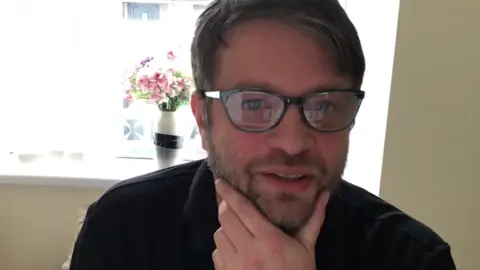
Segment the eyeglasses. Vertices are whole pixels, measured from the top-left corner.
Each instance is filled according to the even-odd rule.
[[[222,102],[227,113],[230,121],[235,127],[244,132],[264,132],[275,128],[280,122],[291,104],[296,104],[301,113],[303,121],[310,127],[318,131],[331,133],[340,131],[352,126],[366,92],[359,90],[328,90],[312,92],[300,97],[289,97],[260,89],[236,89],[225,91],[202,91],[203,95],[208,98],[218,99]]]

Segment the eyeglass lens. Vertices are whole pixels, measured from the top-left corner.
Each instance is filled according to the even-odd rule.
[[[276,95],[259,91],[241,91],[233,93],[229,96],[225,103],[230,118],[233,124],[240,129],[248,131],[258,131],[267,130],[276,125],[284,113],[285,107],[285,103],[282,98]],[[310,125],[314,128],[321,131],[329,131],[338,130],[346,127],[351,124],[357,112],[359,100],[354,92],[340,91],[322,92],[310,96],[303,102],[303,110],[305,118]]]

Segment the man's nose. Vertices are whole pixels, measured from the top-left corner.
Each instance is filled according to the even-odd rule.
[[[303,153],[313,146],[314,142],[313,130],[308,127],[304,121],[300,111],[297,106],[292,106],[288,108],[280,122],[273,130],[269,132],[267,142],[268,147],[281,150],[291,155],[297,155]]]

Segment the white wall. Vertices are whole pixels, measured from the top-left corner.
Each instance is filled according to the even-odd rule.
[[[366,58],[366,70],[362,90],[366,91],[366,96],[360,109],[355,126],[351,134],[351,140],[347,166],[344,176],[346,180],[366,189],[374,194],[379,194],[382,163],[388,107],[390,92],[390,86],[394,55],[399,1],[395,0],[349,0],[346,4],[346,10],[356,27],[360,37]]]

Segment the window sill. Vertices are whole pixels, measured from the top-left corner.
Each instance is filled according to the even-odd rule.
[[[136,176],[148,173],[159,169],[154,160],[144,159],[126,159],[118,158],[107,160],[90,160],[78,161],[56,160],[43,160],[31,162],[26,164],[22,163],[15,158],[0,159],[1,168],[0,169],[0,184],[33,185],[64,187],[92,188],[107,189],[120,181]],[[184,160],[177,163],[180,164],[190,160]]]

